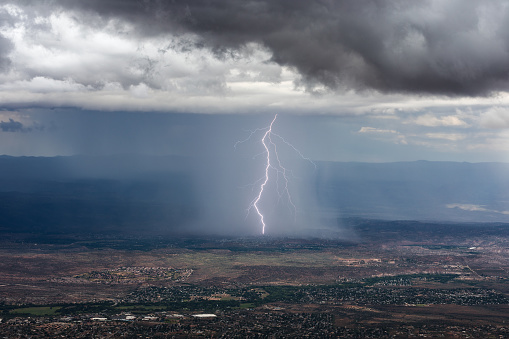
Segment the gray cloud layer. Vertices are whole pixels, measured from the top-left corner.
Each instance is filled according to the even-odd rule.
[[[20,122],[12,120],[14,119],[9,119],[9,121],[8,122],[4,121],[0,121],[0,130],[2,130],[4,132],[18,132],[25,131],[23,124]]]
[[[273,62],[295,68],[302,75],[302,83],[310,92],[324,86],[331,89],[377,90],[383,92],[405,92],[452,95],[487,95],[494,91],[505,91],[509,86],[509,10],[505,1],[389,1],[359,0],[355,1],[261,0],[242,1],[228,0],[163,1],[155,0],[138,1],[92,0],[86,1],[66,0],[38,2],[47,8],[60,5],[63,10],[75,11],[77,20],[94,25],[106,24],[113,20],[134,25],[138,34],[145,36],[192,33],[200,38],[200,46],[210,48],[220,57],[232,56],[247,43],[256,42],[270,49]]]
[[[0,34],[0,72],[6,71],[9,67],[11,63],[11,61],[8,57],[8,53],[12,50],[13,46],[12,42],[8,39],[4,37]]]

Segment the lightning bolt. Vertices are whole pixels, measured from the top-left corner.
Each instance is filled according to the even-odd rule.
[[[260,208],[259,204],[264,194],[267,185],[271,178],[271,172],[276,174],[276,188],[278,195],[278,201],[285,198],[296,219],[296,208],[289,191],[289,186],[288,171],[283,165],[278,153],[277,141],[280,141],[292,149],[303,159],[311,163],[316,169],[316,165],[308,158],[304,157],[300,151],[278,134],[274,133],[272,129],[278,115],[276,113],[269,126],[251,131],[250,135],[245,140],[239,141],[234,145],[235,149],[240,144],[249,140],[258,132],[264,132],[261,142],[265,151],[260,154],[264,154],[266,159],[264,176],[256,182],[261,182],[258,192],[248,209],[248,214],[254,208],[260,220],[262,227],[262,234],[265,234],[266,225],[264,216]],[[282,178],[283,184],[280,184],[280,177]]]
[[[259,208],[258,204],[261,199],[265,186],[269,179],[269,169],[271,168],[270,155],[270,151],[267,145],[266,140],[268,136],[271,144],[273,144],[270,137],[272,132],[272,127],[278,115],[276,114],[270,125],[268,129],[263,136],[262,140],[261,140],[266,152],[266,157],[267,161],[265,169],[265,178],[262,184],[261,184],[259,192],[252,205],[256,211],[260,218],[262,226],[262,234],[264,234],[266,225],[264,221],[264,217]]]

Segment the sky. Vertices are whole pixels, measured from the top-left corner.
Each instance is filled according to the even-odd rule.
[[[382,162],[424,160],[483,162],[488,161],[509,162],[509,3],[501,0],[472,1],[458,0],[441,1],[297,0],[197,0],[191,1],[119,0],[0,0],[0,154],[48,156],[82,154],[125,154],[230,156],[236,141],[244,139],[253,130],[267,126],[277,112],[278,118],[274,128],[304,154],[313,160]]]

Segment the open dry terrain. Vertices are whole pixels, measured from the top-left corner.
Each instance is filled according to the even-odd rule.
[[[235,333],[257,334],[279,333],[283,335],[309,334],[313,336],[347,336],[401,337],[444,334],[448,337],[483,337],[506,335],[509,327],[509,268],[508,237],[482,232],[475,238],[455,235],[454,230],[440,237],[409,237],[399,231],[376,233],[372,224],[371,231],[360,234],[356,241],[313,239],[292,239],[261,237],[238,239],[174,239],[114,238],[98,241],[79,238],[65,241],[44,237],[38,242],[31,241],[3,242],[0,251],[0,302],[2,306],[2,331],[22,332],[37,325],[54,334],[76,336],[79,331],[77,325],[87,321],[91,331],[109,331],[123,327],[126,333],[137,332],[124,321],[113,325],[113,320],[127,317],[149,327],[173,324],[159,335],[209,335]],[[213,314],[215,318],[198,322],[194,316],[202,312]],[[312,327],[315,320],[322,324],[319,328]],[[57,322],[65,325],[51,325]]]

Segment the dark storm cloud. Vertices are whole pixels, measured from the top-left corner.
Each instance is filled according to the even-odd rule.
[[[133,24],[141,36],[161,36],[168,34],[194,33],[201,39],[200,43],[222,57],[231,55],[248,42],[260,43],[272,52],[272,61],[295,69],[302,75],[302,84],[312,91],[322,86],[332,89],[378,90],[382,92],[404,92],[455,95],[487,95],[494,91],[507,90],[509,86],[509,10],[505,1],[391,1],[357,0],[353,1],[263,0],[240,1],[228,0],[161,1],[157,0],[100,0],[78,1],[57,1],[63,9],[76,11],[76,19],[84,22],[93,21],[95,25],[115,19]]]
[[[21,132],[26,133],[24,132],[41,131],[45,131],[46,129],[44,125],[36,121],[32,121],[29,127],[28,126],[19,121],[18,122],[10,117],[8,121],[0,121],[0,131],[5,132]],[[54,131],[55,128],[53,124],[51,124],[50,131]]]
[[[4,132],[22,132],[26,131],[26,130],[21,122],[16,121],[12,119],[9,119],[9,121],[0,121],[0,129]]]

